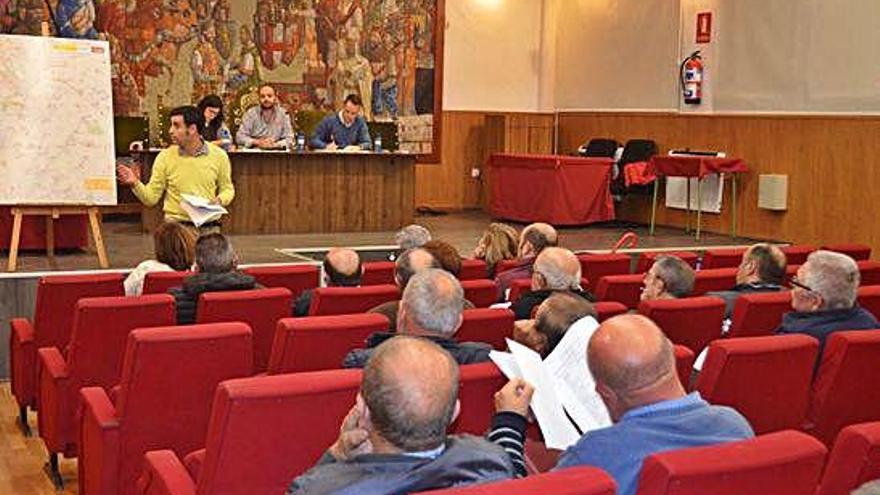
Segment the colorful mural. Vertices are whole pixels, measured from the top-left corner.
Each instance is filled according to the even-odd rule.
[[[43,20],[56,19],[50,30],[61,36],[106,39],[111,45],[114,109],[118,116],[156,115],[160,108],[195,102],[206,94],[221,94],[233,110],[246,104],[260,82],[275,84],[281,101],[290,111],[309,110],[328,111],[337,108],[347,93],[358,93],[365,103],[364,112],[369,120],[398,122],[404,141],[414,142],[414,152],[431,152],[427,141],[434,111],[435,55],[440,49],[434,39],[438,0],[213,0],[12,0],[0,0],[0,33],[40,35]]]

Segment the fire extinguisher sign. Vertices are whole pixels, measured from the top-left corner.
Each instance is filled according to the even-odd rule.
[[[697,14],[696,21],[696,43],[709,43],[711,40],[712,12],[702,12]]]

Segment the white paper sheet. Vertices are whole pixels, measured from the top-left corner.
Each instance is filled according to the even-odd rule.
[[[224,214],[229,213],[222,205],[216,204],[211,204],[208,199],[188,194],[181,194],[181,200],[180,205],[190,218],[193,223],[198,227],[208,222],[218,219]]]

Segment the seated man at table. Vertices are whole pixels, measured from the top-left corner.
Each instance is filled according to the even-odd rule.
[[[737,270],[736,279],[736,284],[731,290],[710,292],[706,295],[720,297],[726,302],[726,318],[730,318],[737,298],[744,294],[762,292],[776,292],[781,291],[786,272],[786,256],[777,246],[765,243],[760,243],[751,246],[747,249]]]
[[[360,286],[363,269],[359,255],[356,251],[346,248],[333,248],[328,251],[323,261],[324,287],[356,287]],[[313,295],[313,289],[305,289],[294,302],[294,316],[307,316],[309,311]]]
[[[592,302],[594,299],[589,292],[583,291],[580,285],[581,281],[581,265],[576,256],[568,249],[556,247],[548,247],[539,254],[534,262],[531,283],[531,291],[521,295],[519,299],[512,304],[510,308],[514,313],[517,320],[531,319],[533,310],[554,293],[561,291],[569,292]]]
[[[498,286],[498,298],[500,302],[506,299],[508,289],[514,280],[523,279],[530,279],[532,275],[533,263],[540,252],[547,247],[557,246],[558,235],[554,227],[545,223],[533,223],[524,228],[520,235],[518,250],[518,261],[517,265],[496,275],[495,280]]]
[[[259,90],[260,103],[246,111],[236,135],[236,141],[238,145],[247,148],[255,148],[267,150],[276,149],[284,149],[292,145],[293,131],[290,118],[286,111],[278,103],[275,91],[271,85],[263,84]]]
[[[359,149],[366,150],[371,149],[372,143],[366,121],[361,115],[362,103],[361,98],[355,94],[351,94],[346,97],[342,108],[338,113],[325,117],[319,124],[313,134],[310,142],[312,149],[325,149],[329,150],[344,149]]]
[[[658,257],[646,274],[643,281],[643,289],[640,297],[642,301],[683,298],[689,296],[693,289],[695,280],[695,272],[691,266],[679,257],[668,255],[663,255]]]

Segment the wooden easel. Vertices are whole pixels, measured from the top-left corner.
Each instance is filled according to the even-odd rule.
[[[89,219],[91,233],[99,263],[101,268],[109,268],[109,265],[101,231],[101,226],[98,206],[18,206],[10,209],[13,216],[13,226],[11,238],[7,271],[12,272],[16,271],[18,251],[20,243],[21,227],[23,216],[46,216],[46,251],[50,262],[54,264],[54,220],[63,215],[78,215],[87,214]]]

